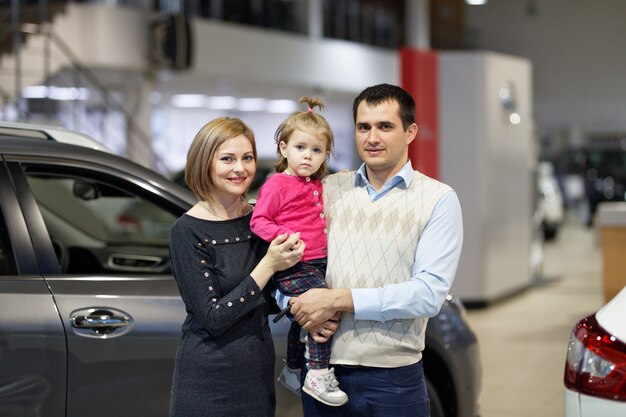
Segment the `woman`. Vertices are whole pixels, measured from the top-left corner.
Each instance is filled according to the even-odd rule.
[[[250,233],[251,206],[245,202],[244,195],[256,171],[256,150],[253,132],[239,119],[222,117],[209,122],[197,133],[188,152],[184,179],[200,201],[172,225],[170,249],[173,272],[186,308],[187,316],[182,327],[183,333],[176,356],[170,412],[170,417],[219,416],[274,416],[275,394],[273,377],[275,354],[267,319],[266,286],[274,272],[296,265],[305,250],[298,233],[279,236],[268,244]]]

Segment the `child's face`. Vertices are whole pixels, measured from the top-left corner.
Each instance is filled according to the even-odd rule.
[[[320,135],[310,132],[295,130],[289,139],[288,143],[280,141],[280,152],[286,159],[288,163],[288,167],[285,172],[292,175],[303,176],[311,176],[316,173],[328,156],[329,152],[326,148],[326,139]]]

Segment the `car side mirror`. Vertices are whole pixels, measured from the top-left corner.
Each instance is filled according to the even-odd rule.
[[[73,187],[73,195],[83,200],[94,200],[99,198],[101,194],[97,184],[83,181],[75,181]]]

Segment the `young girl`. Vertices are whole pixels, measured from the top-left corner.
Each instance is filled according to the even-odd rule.
[[[321,110],[325,107],[320,99],[302,96],[300,102],[308,105],[307,111],[292,113],[278,128],[275,135],[279,160],[275,164],[277,174],[270,176],[260,190],[251,222],[251,230],[264,240],[270,241],[280,234],[300,232],[300,239],[306,244],[302,261],[288,269],[274,275],[273,279],[277,288],[285,295],[295,296],[313,288],[326,288],[325,276],[326,268],[326,222],[323,207],[321,177],[327,173],[327,160],[333,145],[333,134],[324,117],[312,111],[316,106]],[[301,389],[319,401],[330,406],[342,406],[348,401],[347,395],[339,389],[333,368],[329,368],[331,338],[325,343],[317,343],[308,335],[308,372]],[[300,341],[301,326],[293,320],[288,337],[287,364],[279,381],[297,393],[297,388],[287,382],[300,374],[305,347]]]

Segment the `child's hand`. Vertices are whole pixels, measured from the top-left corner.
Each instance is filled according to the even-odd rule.
[[[279,235],[271,242],[267,252],[266,257],[270,263],[271,267],[274,271],[280,271],[291,267],[300,261],[303,255],[305,244],[299,239],[300,233],[295,233],[288,236],[284,235]]]
[[[297,251],[301,248],[300,247],[304,246],[304,245],[303,241],[299,239],[299,237],[300,233],[298,232],[291,235],[289,236],[293,236],[297,235],[298,237],[297,241],[291,246],[291,250],[293,251]]]

